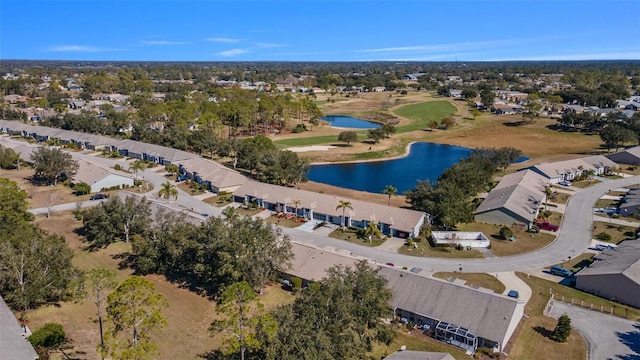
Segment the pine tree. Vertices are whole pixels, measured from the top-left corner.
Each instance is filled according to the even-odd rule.
[[[571,330],[571,321],[568,315],[565,312],[558,320],[558,322],[551,336],[551,339],[557,342],[566,342],[570,334]]]

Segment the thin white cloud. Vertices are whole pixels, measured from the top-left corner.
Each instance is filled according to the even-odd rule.
[[[146,45],[158,46],[167,45],[181,45],[188,44],[188,42],[178,41],[155,40],[142,40],[144,41],[140,41],[141,44]]]
[[[608,52],[596,53],[598,52],[590,53],[573,54],[555,55],[543,55],[526,58],[527,57],[503,59],[505,62],[510,60],[515,61],[525,60],[534,61],[546,61],[579,60],[640,60],[640,52],[636,51],[637,52]]]
[[[92,52],[102,52],[123,51],[127,49],[107,48],[99,47],[95,46],[77,45],[58,45],[60,46],[55,46],[45,49],[50,52],[83,52],[87,53]]]
[[[220,37],[210,37],[212,38],[206,38],[205,40],[210,42],[229,43],[227,44],[237,43],[245,40],[240,38]]]
[[[256,43],[256,46],[260,48],[275,48],[284,47],[288,46],[286,44],[268,43]]]
[[[428,51],[446,51],[465,50],[477,48],[499,47],[528,41],[523,39],[508,39],[506,40],[501,40],[483,41],[471,42],[451,43],[427,45],[406,46],[368,49],[355,50],[355,52],[405,52]]]
[[[232,49],[224,51],[218,53],[218,55],[226,57],[230,57],[243,54],[248,53],[248,51],[244,49]]]

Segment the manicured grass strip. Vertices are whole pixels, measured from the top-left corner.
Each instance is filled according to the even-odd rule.
[[[326,136],[311,137],[299,138],[293,138],[274,141],[274,144],[289,146],[302,146],[323,144],[336,143],[338,142],[338,135],[328,135]]]
[[[343,230],[337,229],[330,233],[329,236],[330,237],[351,242],[357,244],[371,247],[375,247],[382,244],[387,240],[384,237],[380,239],[374,238],[370,241],[366,238],[357,236],[356,230],[347,228]]]
[[[502,294],[506,289],[503,283],[498,280],[495,276],[484,273],[466,273],[444,272],[437,272],[432,275],[435,277],[446,280],[451,277],[455,277],[466,281],[465,285],[472,286],[470,285],[478,286],[484,288],[490,289],[499,294]]]
[[[483,258],[483,256],[478,250],[458,250],[453,248],[441,247],[433,247],[426,241],[416,242],[417,247],[411,247],[404,245],[398,249],[398,253],[408,255],[424,257],[454,258]]]
[[[588,266],[593,262],[593,258],[596,254],[588,253],[584,253],[580,255],[571,259],[560,264],[559,265],[567,269],[577,272],[583,268]]]
[[[428,123],[434,120],[439,123],[444,118],[455,113],[457,109],[447,101],[431,101],[415,104],[408,105],[398,108],[393,112],[396,114],[414,121],[410,124],[397,127],[397,132],[400,133],[426,129],[428,127]]]

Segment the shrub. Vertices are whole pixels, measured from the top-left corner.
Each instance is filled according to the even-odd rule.
[[[303,124],[297,124],[295,128],[291,131],[294,133],[301,133],[307,131],[307,129],[305,125]]]
[[[561,315],[555,328],[551,336],[551,339],[557,342],[566,342],[570,334],[571,330],[571,320],[567,314]]]
[[[294,289],[301,289],[302,287],[302,279],[298,277],[292,277],[291,279],[291,283]]]
[[[142,183],[142,180],[136,179],[134,179],[134,183],[133,181],[134,186],[138,186],[142,185],[143,181]]]
[[[501,238],[505,240],[506,240],[512,237],[513,236],[513,232],[512,231],[509,227],[505,226],[504,226],[500,229],[499,233]]]
[[[612,236],[609,234],[605,232],[602,232],[596,235],[596,239],[597,239],[601,241],[606,241],[608,242],[612,240]]]
[[[76,195],[78,196],[87,194],[91,192],[91,186],[83,182],[81,182],[76,184],[75,184],[73,188],[75,192]]]
[[[120,164],[115,164],[114,167],[114,169],[120,171],[118,170],[122,170],[122,168]]]
[[[57,323],[47,323],[35,331],[33,333],[27,340],[34,346],[39,346],[47,348],[55,348],[61,346],[65,339],[65,332],[62,325]]]

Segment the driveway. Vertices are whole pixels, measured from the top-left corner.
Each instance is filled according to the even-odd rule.
[[[571,197],[566,205],[566,212],[557,239],[545,248],[532,252],[514,256],[477,259],[458,259],[426,258],[404,255],[382,249],[371,248],[327,237],[316,231],[312,233],[286,227],[283,232],[289,235],[292,241],[323,247],[330,247],[350,252],[355,256],[367,258],[382,264],[391,263],[401,266],[414,267],[431,271],[459,271],[461,266],[463,272],[506,272],[538,269],[565,261],[569,256],[574,257],[584,252],[590,246],[594,203],[609,190],[640,183],[640,175],[602,183],[599,183],[578,191]],[[223,209],[204,203],[178,188],[178,201],[169,201],[159,200],[179,211],[186,210],[200,214],[204,213],[214,216],[220,216]],[[162,183],[167,181],[163,174],[156,172],[158,167],[139,172],[138,176],[154,185],[153,192],[145,194],[150,198],[155,198]],[[75,152],[70,152],[74,157],[83,158],[112,167],[117,163],[124,167],[130,165],[122,159],[111,159]]]
[[[625,360],[640,359],[640,323],[575,306],[556,301],[554,301],[551,309],[548,315],[558,319],[564,312],[570,317],[572,328],[576,330],[586,339],[589,349],[589,359],[596,360]]]

